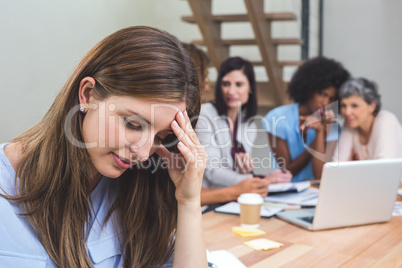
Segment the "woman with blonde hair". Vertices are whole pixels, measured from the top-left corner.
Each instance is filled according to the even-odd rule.
[[[206,267],[206,253],[202,238],[200,191],[206,155],[196,136],[189,118],[198,115],[200,108],[198,81],[190,59],[178,40],[170,34],[154,28],[140,26],[122,29],[107,37],[86,54],[64,86],[52,105],[40,122],[11,141],[0,146],[0,215],[1,219],[0,238],[0,263],[9,267],[160,267],[168,260],[175,250],[174,265],[180,267]],[[170,153],[173,147],[163,141],[174,134],[178,137],[177,154]]]

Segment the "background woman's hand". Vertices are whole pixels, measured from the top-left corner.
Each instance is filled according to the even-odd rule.
[[[309,128],[314,129],[317,131],[325,131],[327,127],[328,124],[332,124],[334,121],[334,112],[331,110],[326,110],[321,112],[319,113],[321,114],[314,113],[313,115],[305,116],[299,116],[299,126],[301,131],[305,131],[304,130]]]
[[[238,153],[235,155],[236,167],[238,168],[238,172],[242,174],[248,174],[252,172],[254,168],[254,166],[252,162],[252,158],[250,154],[246,153]]]
[[[268,187],[269,183],[267,180],[259,178],[260,177],[255,177],[251,178],[248,178],[240,182],[234,186],[236,193],[235,191],[234,199],[237,199],[237,197],[244,193],[256,193],[260,194],[263,198],[267,196],[268,192]]]
[[[265,179],[271,183],[286,183],[291,181],[292,177],[292,175],[290,171],[285,169],[277,169],[266,175]]]
[[[188,117],[187,112],[183,114],[180,110],[176,115],[176,119],[171,124],[174,133],[180,141],[178,144],[178,148],[181,154],[172,154],[167,149],[162,146],[156,151],[162,158],[168,167],[168,171],[171,178],[176,187],[176,198],[178,203],[182,205],[189,203],[194,203],[200,204],[200,195],[203,175],[207,159],[207,155],[203,147],[200,143]]]
[[[359,155],[353,150],[352,150],[349,158],[348,161],[356,161],[360,160]]]

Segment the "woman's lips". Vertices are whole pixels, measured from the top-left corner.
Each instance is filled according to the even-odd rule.
[[[228,103],[231,102],[229,103],[236,102],[237,104],[238,100],[237,98],[228,98],[226,100]]]
[[[346,120],[347,123],[350,123],[354,121],[354,119],[348,118]]]
[[[130,161],[124,158],[122,158],[117,155],[113,153],[112,153],[114,160],[117,166],[118,166],[123,169],[127,169],[131,167]]]

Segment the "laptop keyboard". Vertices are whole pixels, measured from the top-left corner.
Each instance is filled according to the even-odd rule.
[[[307,217],[302,217],[298,218],[304,221],[308,222],[312,224],[313,222],[314,216],[309,216]]]

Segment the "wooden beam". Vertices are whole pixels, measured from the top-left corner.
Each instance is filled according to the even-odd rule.
[[[288,99],[286,94],[284,90],[282,69],[277,62],[277,51],[276,46],[273,41],[271,37],[271,31],[270,22],[265,20],[264,13],[264,0],[244,0],[248,13],[249,19],[253,28],[255,36],[267,74],[269,78],[270,83],[274,89],[276,102],[281,105],[287,103]]]
[[[189,5],[192,10],[194,17],[194,19],[198,26],[202,35],[206,46],[208,51],[209,56],[214,66],[218,69],[221,63],[229,57],[229,47],[221,43],[221,23],[219,22],[213,21],[212,14],[211,0],[188,0]]]
[[[226,22],[224,23],[231,22],[249,22],[249,19],[247,14],[234,14],[232,15],[214,15],[212,16],[212,20],[216,22]],[[264,14],[264,16],[266,20],[277,21],[292,21],[297,19],[296,15],[292,13],[288,12],[283,12],[281,13],[268,13]],[[182,16],[182,20],[189,23],[195,23],[195,20],[193,16]]]
[[[256,40],[257,39],[222,39],[221,41],[220,39],[220,44],[224,46],[239,45],[256,45],[258,44]],[[297,38],[277,38],[275,39],[271,39],[271,43],[276,46],[281,45],[301,45],[303,41]],[[203,40],[194,40],[193,43],[197,45],[205,45],[205,41]]]

